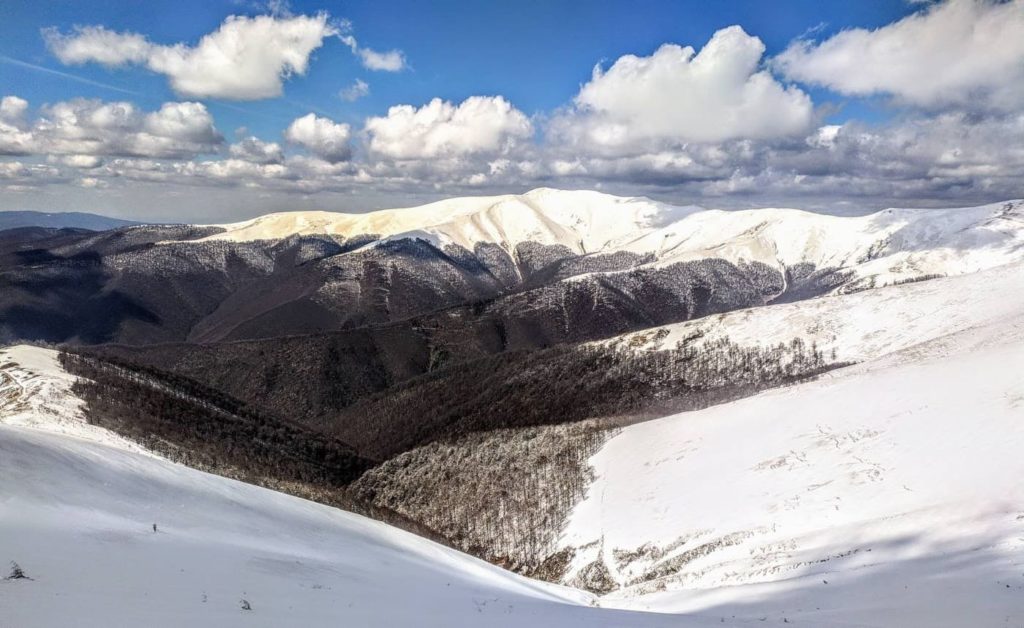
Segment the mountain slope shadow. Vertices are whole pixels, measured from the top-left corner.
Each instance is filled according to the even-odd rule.
[[[75,341],[92,344],[112,340],[124,321],[133,319],[157,325],[161,322],[160,317],[120,290],[108,287],[112,276],[104,270],[100,254],[91,251],[61,257],[42,248],[14,252],[18,265],[0,275],[0,292],[4,295],[0,303],[0,337],[53,342]],[[21,272],[21,268],[29,268],[32,272]]]

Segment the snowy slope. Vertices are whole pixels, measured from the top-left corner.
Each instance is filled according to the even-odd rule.
[[[7,626],[61,627],[160,626],[656,626],[703,625],[664,615],[647,616],[591,607],[588,594],[530,580],[371,520],[274,492],[191,470],[162,460],[68,437],[20,428],[0,428],[0,561],[16,561],[33,580],[0,581],[0,624]],[[249,601],[252,610],[241,610],[242,599]]]
[[[968,273],[1024,259],[1024,201],[1011,201],[970,208],[934,209],[889,209],[861,217],[838,217],[791,209],[763,209],[729,212],[711,210],[695,213],[678,222],[646,235],[625,248],[636,252],[657,250],[659,264],[717,256],[732,261],[757,261],[779,269],[810,263],[817,269],[831,268],[854,270],[859,281],[843,289],[872,287],[930,275],[950,275]]]
[[[108,444],[131,451],[142,452],[141,448],[106,429],[87,424],[81,408],[83,402],[74,395],[71,388],[75,378],[63,370],[58,361],[56,351],[27,345],[21,345],[0,349],[0,425],[22,426]]]
[[[418,207],[354,214],[307,212],[273,214],[240,223],[217,225],[225,230],[204,240],[247,241],[284,238],[293,235],[331,234],[349,237],[370,234],[383,238],[421,238],[439,246],[458,245],[472,251],[477,243],[494,243],[511,252],[523,242],[564,246],[577,255],[606,254],[624,251],[655,256],[654,266],[712,257],[735,262],[760,262],[780,271],[808,264],[818,269],[845,269],[854,273],[854,281],[842,289],[847,291],[933,275],[950,275],[968,273],[1024,259],[1024,201],[1013,201],[977,207],[935,210],[889,209],[862,217],[839,217],[792,209],[769,208],[740,211],[703,210],[696,207],[677,207],[643,198],[618,197],[591,191],[565,191],[542,188],[520,195],[450,199]]]
[[[884,287],[848,294],[832,295],[809,300],[738,310],[618,336],[600,344],[636,350],[672,349],[680,342],[711,342],[724,337],[741,346],[771,346],[798,338],[809,344],[814,343],[830,358],[842,362],[860,362],[877,358],[936,338],[977,327],[997,325],[1024,312],[1024,263],[1016,263],[976,273]]]
[[[82,422],[81,403],[70,390],[71,377],[61,370],[54,351],[22,346],[2,350],[0,366],[0,577],[9,574],[9,562],[17,562],[32,580],[0,580],[0,627],[224,626],[702,626],[708,621],[596,608],[589,594],[520,577],[473,558],[364,517],[183,467],[138,451],[113,434]],[[242,599],[248,601],[252,610],[241,609]]]
[[[591,458],[597,478],[572,514],[560,543],[578,549],[571,568],[575,574],[597,560],[620,587],[602,601],[624,607],[717,616],[760,614],[768,622],[823,626],[1018,626],[1024,619],[1024,414],[1024,309],[812,382],[715,407],[627,427]]]

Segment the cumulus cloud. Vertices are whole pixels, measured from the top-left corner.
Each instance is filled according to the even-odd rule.
[[[580,159],[576,165],[577,180],[654,188],[695,197],[727,199],[730,205],[762,205],[775,202],[831,208],[842,203],[869,206],[944,202],[970,204],[1020,197],[1020,178],[1024,173],[1024,115],[979,118],[960,112],[930,117],[925,116],[874,125],[857,122],[819,127],[804,138],[787,141],[741,141],[696,145],[620,158],[598,156]]]
[[[403,52],[396,49],[382,52],[361,46],[353,35],[347,34],[340,37],[341,41],[346,44],[361,61],[363,67],[375,71],[398,72],[408,67]]]
[[[223,139],[214,126],[213,118],[202,104],[190,102],[164,103],[158,111],[145,113],[129,102],[106,102],[84,99],[76,99],[43,107],[36,121],[17,125],[0,122],[0,154],[38,154],[92,156],[145,156],[161,158],[189,158],[199,154],[218,151]]]
[[[365,48],[360,48],[358,53],[365,68],[376,71],[396,72],[406,68],[406,63],[404,55],[400,50],[393,50],[380,52]]]
[[[243,140],[233,145],[227,158],[162,159],[133,157],[90,158],[86,155],[55,155],[44,165],[25,160],[4,162],[5,190],[25,190],[45,184],[81,185],[79,179],[92,178],[122,190],[140,183],[175,186],[176,193],[195,194],[195,204],[213,210],[202,190],[213,187],[245,192],[304,195],[280,198],[302,199],[308,194],[357,193],[359,199],[384,193],[400,196],[431,190],[448,195],[520,190],[541,185],[596,188],[621,193],[700,202],[714,207],[784,205],[834,210],[838,207],[875,207],[937,203],[970,205],[1019,197],[1024,166],[1024,115],[978,117],[959,112],[872,125],[854,122],[819,127],[800,137],[765,140],[730,140],[718,143],[697,143],[623,156],[595,154],[564,155],[552,147],[536,146],[499,155],[480,154],[401,161],[377,158],[330,162],[314,153],[285,156],[283,161],[259,160],[259,152],[274,153],[265,142]]]
[[[24,117],[29,103],[23,99],[13,95],[3,97],[0,101],[0,155],[23,155],[31,153],[32,135],[26,131]]]
[[[0,179],[12,179],[24,176],[28,172],[25,166],[22,162],[16,161],[8,161],[6,162],[0,162]]]
[[[377,156],[398,160],[415,160],[483,154],[498,154],[506,152],[533,134],[533,127],[528,118],[501,96],[473,96],[458,105],[436,98],[420,108],[404,105],[390,107],[386,116],[368,118],[365,123],[369,149]]]
[[[289,142],[303,147],[324,160],[333,163],[350,160],[352,154],[350,142],[351,138],[351,127],[347,124],[337,123],[327,118],[310,113],[293,121],[285,131],[285,139]]]
[[[11,96],[4,96],[0,101],[0,121],[5,121],[11,123],[17,123],[23,119],[28,107],[27,101],[17,96],[9,95]]]
[[[284,154],[281,146],[275,142],[265,142],[253,136],[249,136],[229,146],[229,154],[233,158],[260,164],[278,164],[284,162]]]
[[[351,85],[339,91],[339,97],[348,102],[353,102],[370,94],[370,90],[369,85],[361,79],[356,79],[356,81]]]
[[[854,29],[844,31],[820,43],[802,40],[795,42],[774,60],[774,64],[791,79],[824,86],[846,95],[865,96],[880,94],[892,95],[902,102],[926,107],[965,105],[1014,110],[1024,104],[1024,0],[1001,2],[990,0],[948,0],[928,7],[899,21],[874,30]]]
[[[831,209],[841,202],[863,207],[944,203],[966,205],[1019,197],[1024,176],[1024,113],[1011,107],[1013,90],[1024,82],[1010,79],[1000,88],[972,88],[984,106],[1005,103],[980,115],[969,107],[930,108],[955,101],[937,86],[951,79],[935,68],[921,72],[933,85],[863,93],[893,93],[901,101],[930,106],[905,109],[885,123],[820,124],[808,94],[775,78],[763,65],[764,44],[735,26],[716,33],[701,51],[668,43],[647,57],[627,55],[596,69],[570,104],[550,115],[539,141],[534,141],[536,122],[501,96],[475,96],[458,103],[435,98],[423,106],[399,105],[366,120],[361,129],[311,113],[289,122],[280,143],[264,141],[240,129],[235,142],[227,147],[206,108],[196,102],[172,102],[150,111],[131,103],[78,99],[34,109],[15,95],[0,99],[0,155],[18,156],[0,161],[0,185],[6,191],[38,190],[51,183],[78,197],[86,192],[122,199],[138,190],[171,190],[194,199],[195,206],[213,210],[237,194],[268,210],[253,199],[276,198],[283,204],[326,198],[405,197],[430,193],[450,195],[521,190],[542,185],[592,188],[721,206],[787,205]],[[1023,0],[999,4],[961,0],[935,6],[867,35],[920,23],[931,23],[954,9],[973,17],[1018,9]],[[83,46],[66,48],[69,63],[79,58],[109,64],[150,63],[151,49],[141,62],[138,42],[127,33],[127,40],[105,39],[105,58]],[[796,43],[772,67],[794,72],[783,61],[829,49],[831,39],[821,44]],[[889,40],[896,57],[926,43],[926,31],[911,31],[909,36]],[[855,79],[855,64],[821,71],[836,83]],[[1012,57],[1017,42],[1004,41],[993,23],[977,31],[1004,44],[1002,52]],[[958,21],[952,19],[942,33],[964,55]],[[338,95],[355,98],[369,91],[366,82],[356,81]],[[1019,69],[996,54],[991,62],[1012,78]],[[871,53],[863,63],[876,63]]]
[[[146,115],[143,122],[143,131],[157,137],[166,138],[200,146],[212,146],[217,144],[223,139],[215,128],[213,119],[203,104],[194,102],[171,102],[163,104],[159,110]]]
[[[109,185],[106,180],[93,177],[83,177],[76,180],[74,183],[80,187],[89,189],[94,188],[103,188]]]
[[[50,157],[50,162],[57,163],[73,168],[86,170],[96,168],[103,164],[103,158],[93,155],[75,154],[77,155],[53,156]]]
[[[180,43],[173,45],[158,45],[135,33],[118,33],[99,26],[77,27],[67,35],[55,29],[46,29],[43,33],[47,45],[60,61],[66,64],[100,63],[108,66],[143,65],[153,71],[167,76],[172,88],[180,95],[190,97],[211,97],[241,100],[253,100],[279,96],[283,90],[283,81],[294,74],[305,74],[312,53],[321,46],[326,37],[338,34],[325,12],[314,16],[232,16],[227,18],[217,30],[202,37],[195,46]]]
[[[791,136],[805,132],[813,122],[813,106],[809,96],[797,88],[780,84],[768,71],[758,69],[765,48],[761,40],[746,33],[738,25],[717,31],[698,54],[692,47],[666,43],[649,57],[622,56],[607,70],[595,66],[591,80],[584,85],[575,98],[572,110],[555,117],[549,129],[554,141],[579,148],[618,153],[643,152],[661,146],[691,142],[717,142],[739,138],[758,139]]]
[[[58,29],[51,27],[42,30],[42,35],[49,49],[66,65],[78,65],[93,62],[113,67],[131,63],[142,64],[146,62],[155,47],[142,35],[129,32],[121,33],[109,30],[101,26],[75,26],[70,34],[62,34]]]
[[[59,184],[67,181],[67,177],[63,176],[58,168],[48,164],[36,164],[17,161],[0,161],[0,190],[7,192],[19,192],[38,191],[49,185]]]

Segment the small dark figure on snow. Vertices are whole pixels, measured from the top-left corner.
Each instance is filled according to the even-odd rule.
[[[248,611],[252,610],[251,607],[250,603],[245,599],[241,599],[241,609],[244,610]]]
[[[11,561],[11,570],[10,574],[7,579],[9,580],[26,579],[30,579],[24,572],[18,563]]]
[[[157,524],[153,523],[152,526],[153,532],[156,533],[158,529],[157,526]]]

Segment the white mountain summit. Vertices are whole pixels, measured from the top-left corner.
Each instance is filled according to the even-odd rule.
[[[356,214],[324,212],[294,212],[270,214],[239,223],[217,225],[225,230],[200,241],[247,241],[283,239],[295,235],[326,235],[345,238],[372,235],[379,239],[419,238],[440,247],[457,246],[472,251],[478,243],[495,243],[514,255],[518,245],[529,242],[564,247],[576,255],[605,255],[623,251],[652,256],[647,265],[657,266],[696,259],[719,258],[735,263],[759,262],[781,271],[810,264],[814,269],[842,269],[854,273],[855,280],[840,289],[849,290],[939,275],[963,274],[1024,259],[1024,201],[1016,200],[969,208],[933,209],[888,209],[864,216],[850,217],[834,216],[794,209],[770,208],[730,211],[671,205],[637,197],[619,197],[591,191],[566,191],[542,188],[519,195],[455,198],[415,207]]]

